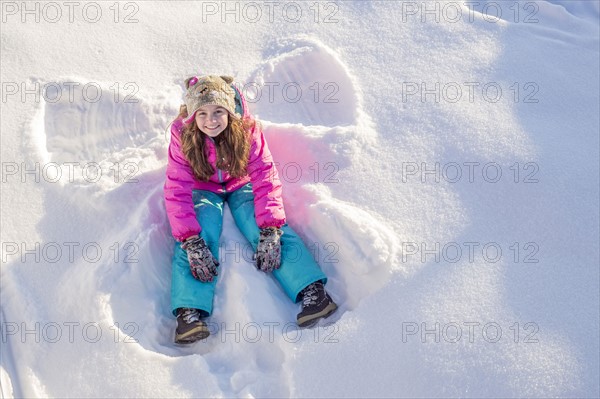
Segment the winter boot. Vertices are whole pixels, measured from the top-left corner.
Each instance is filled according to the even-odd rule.
[[[189,344],[208,337],[210,334],[209,330],[205,322],[201,320],[201,310],[190,308],[177,308],[177,325],[175,337],[175,343],[180,344]]]
[[[321,318],[325,318],[332,314],[337,309],[337,305],[333,301],[329,295],[325,291],[323,283],[318,281],[305,287],[299,295],[302,299],[302,311],[297,316],[297,324],[301,327],[309,327],[317,323]]]

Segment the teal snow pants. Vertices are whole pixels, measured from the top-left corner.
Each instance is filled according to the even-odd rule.
[[[254,197],[250,183],[231,193],[218,194],[203,190],[193,190],[193,199],[196,217],[202,229],[201,236],[206,242],[214,257],[219,260],[219,240],[221,233],[224,201],[227,201],[236,224],[251,246],[254,254],[256,250],[260,231],[256,223],[254,213]],[[326,284],[327,278],[318,265],[298,235],[287,225],[287,224],[281,227],[284,233],[281,237],[282,248],[281,267],[271,272],[290,299],[295,303],[299,293],[308,285],[319,280]],[[207,317],[213,312],[213,298],[218,277],[211,282],[204,283],[197,280],[191,274],[186,252],[181,247],[180,243],[176,241],[172,265],[172,275],[171,308],[175,316],[177,308],[181,307],[201,309]],[[227,265],[220,265],[219,270]]]

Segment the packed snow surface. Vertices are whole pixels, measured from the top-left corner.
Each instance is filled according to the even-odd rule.
[[[2,2],[1,45],[2,266],[1,271],[1,397],[599,397],[599,1],[480,1],[211,2],[173,1],[98,2]],[[251,252],[227,209],[220,249],[221,265],[210,338],[187,347],[173,345],[174,319],[170,312],[171,257],[174,243],[167,220],[162,192],[169,139],[167,125],[178,113],[185,77],[210,73],[234,76],[263,128],[282,177],[288,222],[302,237],[329,278],[327,289],[341,308],[314,329],[299,330],[294,323],[299,306],[290,302],[274,280],[254,269]]]

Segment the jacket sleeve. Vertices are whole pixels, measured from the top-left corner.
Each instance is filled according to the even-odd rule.
[[[256,221],[259,228],[274,227],[280,227],[286,223],[286,219],[282,197],[282,185],[275,165],[262,131],[262,130],[257,122],[251,132],[251,144],[248,165],[248,173],[250,177],[254,194],[255,214]]]
[[[173,236],[178,241],[182,241],[189,237],[200,233],[201,228],[196,218],[192,197],[192,190],[195,180],[191,166],[182,153],[180,136],[182,124],[180,120],[176,120],[171,127],[171,139],[168,151],[168,160],[164,190],[165,205]]]

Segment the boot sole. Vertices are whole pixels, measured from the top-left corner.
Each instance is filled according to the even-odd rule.
[[[337,305],[333,302],[332,302],[320,312],[310,315],[304,316],[298,319],[297,323],[299,327],[310,327],[316,324],[320,320],[328,317],[337,310]]]
[[[176,333],[174,342],[177,344],[190,344],[195,342],[206,338],[210,335],[210,331],[209,331],[207,326],[200,326],[187,332],[182,334]]]

